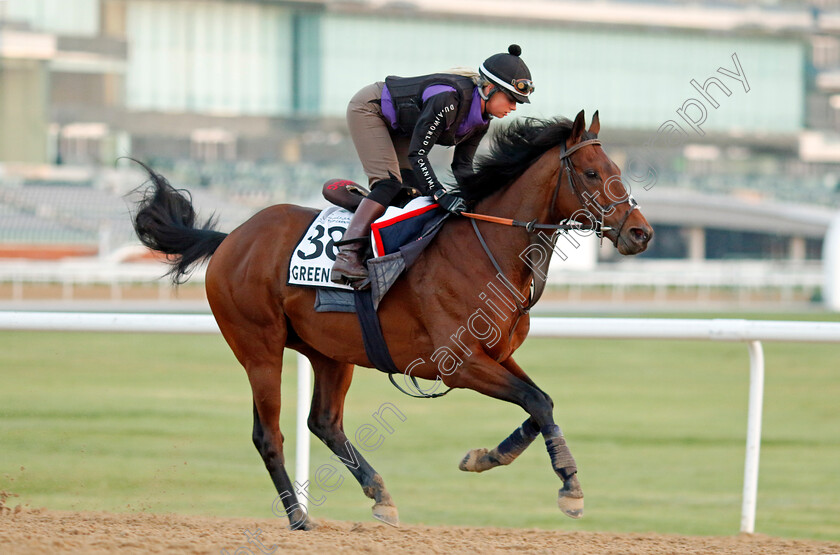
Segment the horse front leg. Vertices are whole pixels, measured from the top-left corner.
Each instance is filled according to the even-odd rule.
[[[511,358],[501,364],[489,360],[462,368],[452,376],[458,380],[450,386],[469,388],[492,397],[514,403],[522,407],[531,417],[508,438],[491,451],[473,450],[462,460],[461,470],[481,471],[512,462],[536,437],[539,432],[543,436],[553,469],[564,484],[558,494],[558,506],[565,515],[578,519],[583,515],[584,497],[577,473],[577,467],[560,428],[555,424],[553,414],[553,403],[550,397],[538,388]]]
[[[470,450],[462,460],[458,467],[463,471],[482,472],[499,466],[511,464],[517,457],[523,453],[540,434],[540,427],[533,418],[529,418],[496,447],[490,450],[483,448]],[[499,363],[509,372],[532,387],[539,389],[516,362],[510,357]]]
[[[580,518],[583,514],[584,502],[582,489],[577,474],[577,466],[559,426],[555,424],[553,414],[553,403],[548,395],[538,389],[534,388],[527,396],[524,407],[538,423],[548,452],[553,470],[563,482],[563,486],[558,493],[558,506],[563,513],[572,518]]]
[[[540,428],[533,419],[529,418],[518,428],[497,446],[490,450],[483,448],[470,450],[464,457],[459,465],[459,470],[479,473],[503,465],[507,465],[513,462],[540,434]]]
[[[542,428],[541,432],[544,438],[554,471],[563,480],[563,486],[558,493],[558,506],[565,515],[576,519],[583,516],[584,498],[582,490],[577,474],[577,469],[575,461],[566,443],[560,427],[553,423]]]

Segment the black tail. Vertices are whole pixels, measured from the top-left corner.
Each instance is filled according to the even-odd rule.
[[[143,244],[153,250],[168,255],[172,267],[168,273],[176,285],[186,281],[191,265],[211,256],[227,235],[214,229],[218,221],[212,216],[202,225],[196,227],[196,214],[188,191],[174,189],[163,176],[156,173],[140,161],[132,160],[142,166],[149,175],[152,185],[145,191],[143,199],[137,203],[137,211],[133,218],[133,226],[138,237]]]

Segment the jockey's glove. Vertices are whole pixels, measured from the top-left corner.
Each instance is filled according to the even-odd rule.
[[[467,205],[465,199],[452,193],[447,192],[443,190],[440,190],[434,193],[433,197],[438,204],[449,212],[455,214],[459,214],[467,210]]]

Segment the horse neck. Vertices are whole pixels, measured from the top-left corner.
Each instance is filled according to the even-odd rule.
[[[557,183],[559,168],[559,149],[552,149],[543,155],[508,187],[477,203],[474,211],[478,213],[528,222],[535,220],[539,223],[548,223],[551,216],[551,201]],[[527,290],[531,277],[531,269],[523,261],[522,255],[531,244],[534,235],[521,228],[516,228],[495,224],[478,224],[489,248],[497,260],[505,275],[515,286],[523,291]]]
[[[539,223],[557,223],[548,221],[551,215],[551,198],[555,189],[559,168],[559,149],[552,149],[544,154],[510,185],[499,192],[479,202],[474,210],[479,213],[522,221],[532,221],[536,219]]]

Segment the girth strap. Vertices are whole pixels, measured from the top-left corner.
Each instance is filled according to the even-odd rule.
[[[414,385],[421,394],[416,395],[406,391],[395,382],[393,375],[402,373],[392,359],[383,334],[378,315],[374,307],[370,289],[355,291],[354,297],[357,315],[360,323],[365,351],[370,362],[379,370],[387,373],[392,384],[403,393],[409,396],[417,398],[435,398],[440,397],[451,391],[451,388],[441,393],[425,394],[414,376],[408,375]]]
[[[354,295],[357,315],[359,320],[362,332],[364,347],[368,358],[375,367],[381,371],[391,374],[400,372],[390,354],[381,329],[379,318],[373,306],[372,297],[370,289],[356,290]]]

